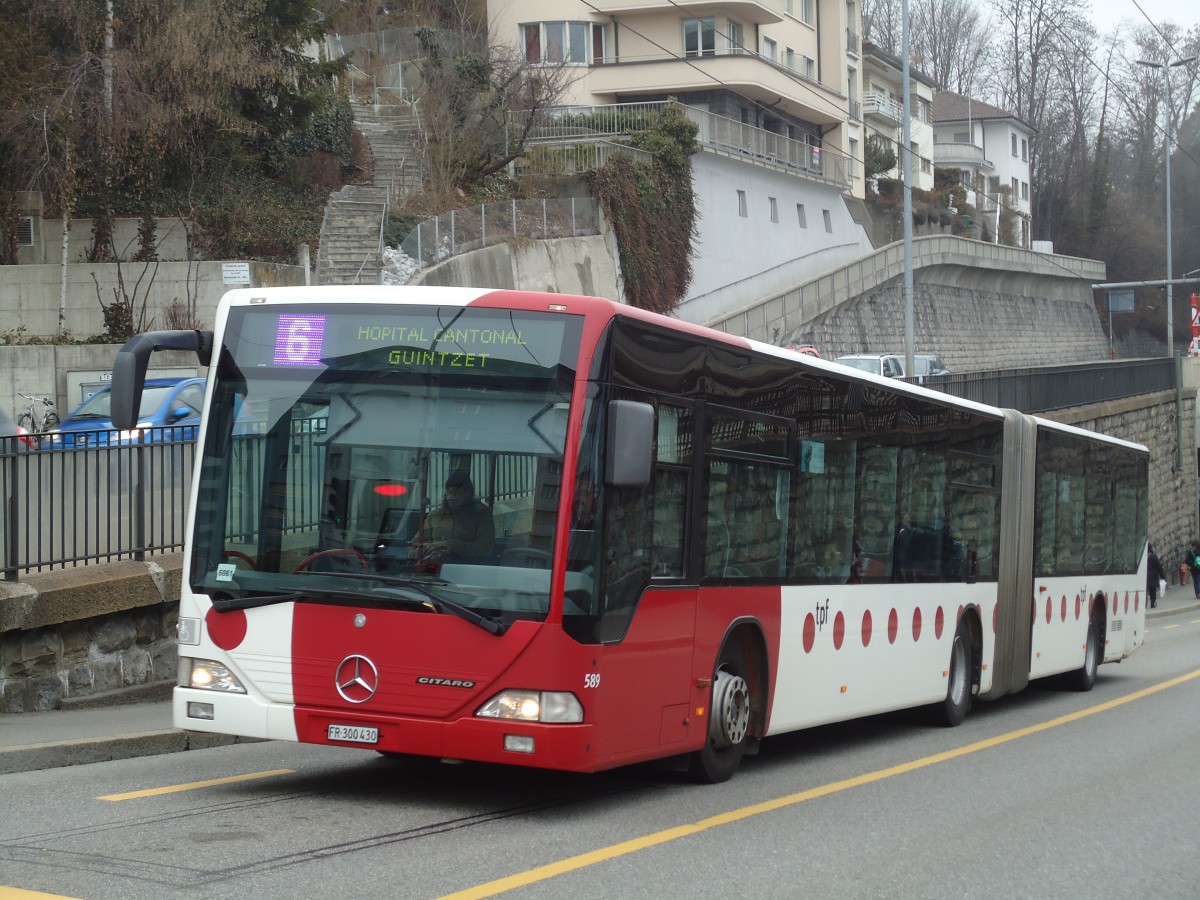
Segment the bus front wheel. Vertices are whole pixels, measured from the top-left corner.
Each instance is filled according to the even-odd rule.
[[[751,708],[748,665],[744,652],[734,641],[723,649],[714,675],[706,740],[704,746],[692,754],[689,764],[689,775],[695,780],[705,783],[720,783],[731,779],[745,753],[749,739]]]

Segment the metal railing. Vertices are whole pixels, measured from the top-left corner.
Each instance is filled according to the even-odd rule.
[[[696,141],[705,150],[845,187],[851,183],[851,159],[839,151],[774,132],[690,106],[682,105],[685,115],[698,126]],[[510,113],[510,127],[517,133],[527,133],[527,142],[535,144],[568,144],[647,129],[670,101],[590,106],[561,107],[529,113]],[[530,124],[529,115],[538,117]]]
[[[1017,409],[1031,414],[1071,408],[1175,389],[1175,365],[1171,358],[1163,357],[1030,367],[1010,370],[969,372],[904,379],[958,397],[993,406]]]
[[[15,581],[21,572],[127,559],[141,560],[149,555],[182,547],[195,451],[195,441],[145,443],[133,446],[103,446],[64,450],[27,450],[13,438],[0,438],[0,568],[6,581]]]
[[[438,263],[455,255],[517,238],[546,239],[600,234],[600,213],[598,201],[593,198],[548,198],[544,199],[505,201],[458,209],[422,222],[401,242],[400,249],[408,257],[415,261],[419,269]]]

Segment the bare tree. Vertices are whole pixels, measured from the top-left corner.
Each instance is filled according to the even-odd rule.
[[[989,24],[973,0],[915,0],[910,7],[910,44],[914,60],[922,70],[942,87],[965,96],[969,94],[981,59],[986,56],[990,39]]]
[[[862,7],[863,39],[870,41],[885,52],[895,56],[900,54],[902,47],[901,16],[902,5],[901,0],[864,0]]]
[[[468,189],[482,179],[501,170],[524,153],[527,137],[538,122],[538,114],[558,104],[572,71],[563,65],[531,65],[513,47],[487,44],[486,31],[418,29],[417,35],[422,45],[422,57],[416,65],[421,81],[418,97],[426,149],[426,185],[435,199],[445,202],[455,190]],[[510,128],[510,113],[516,113],[517,128]]]

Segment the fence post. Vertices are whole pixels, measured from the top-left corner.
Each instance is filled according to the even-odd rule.
[[[0,444],[7,442],[11,445],[11,455],[5,461],[5,471],[3,481],[5,500],[3,515],[3,532],[6,536],[4,550],[4,561],[3,576],[5,581],[17,582],[18,530],[16,526],[18,521],[19,507],[17,488],[17,437],[12,438],[0,440]]]
[[[481,229],[481,245],[484,247],[488,246],[487,240],[486,223],[486,204],[480,203]]]
[[[456,225],[455,210],[452,209],[450,213],[450,220],[451,230],[450,241],[451,245],[450,250],[450,255],[452,256],[457,254],[456,238]]]
[[[134,526],[134,559],[140,562],[145,560],[146,537],[145,532],[146,525],[145,516],[145,447],[143,441],[145,437],[144,432],[134,448],[134,469],[133,476],[134,480],[131,486],[131,497]]]

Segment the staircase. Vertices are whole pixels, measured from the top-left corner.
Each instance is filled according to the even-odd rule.
[[[352,103],[356,127],[367,137],[374,160],[373,185],[347,185],[332,194],[325,209],[317,258],[316,284],[379,284],[381,265],[381,233],[388,209],[407,193],[420,187],[421,173],[419,162],[419,124],[415,111],[409,106],[392,106]]]

